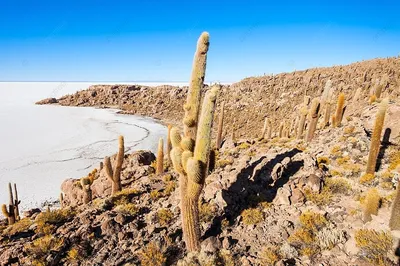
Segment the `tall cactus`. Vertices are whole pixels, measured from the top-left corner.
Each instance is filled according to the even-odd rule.
[[[122,169],[122,166],[124,158],[124,138],[123,136],[119,136],[119,148],[118,153],[117,155],[114,170],[113,168],[109,157],[105,157],[104,163],[104,167],[107,175],[110,180],[112,181],[112,193],[113,195],[120,191],[121,191],[121,181],[120,177]]]
[[[362,91],[362,87],[359,87],[356,91],[353,97],[352,103],[355,104],[356,104],[359,99],[360,96]]]
[[[388,106],[388,100],[386,97],[381,103],[376,115],[374,127],[373,132],[371,137],[371,141],[366,172],[366,174],[370,174],[374,175],[375,171],[376,163],[380,148],[381,140],[381,136],[384,124],[385,117]]]
[[[301,139],[302,138],[304,129],[307,116],[308,112],[307,106],[305,103],[300,110],[300,117],[297,132],[297,139]]]
[[[379,206],[380,202],[380,196],[378,190],[375,188],[371,188],[367,193],[365,200],[363,212],[363,220],[364,222],[368,222],[372,220],[372,215],[377,215],[378,213]]]
[[[202,107],[195,141],[193,144],[192,139],[185,136],[182,138],[177,129],[173,128],[171,131],[171,139],[173,147],[171,154],[172,161],[175,169],[180,175],[181,208],[182,214],[182,221],[184,238],[188,251],[198,251],[200,248],[200,228],[199,221],[198,200],[204,184],[207,173],[211,142],[211,132],[216,98],[219,86],[215,85],[206,93]]]
[[[16,184],[14,182],[14,197],[15,195],[14,204],[14,212],[15,220],[18,221],[20,220],[19,207],[20,202],[21,202],[18,197],[18,193]]]
[[[157,165],[156,166],[156,174],[158,175],[163,174],[164,170],[164,148],[163,139],[161,138],[160,137],[158,145],[158,149],[156,161]]]
[[[222,102],[221,107],[220,114],[218,122],[218,127],[216,143],[216,148],[217,150],[220,149],[222,141],[223,126],[224,116],[224,110],[225,104],[226,103]]]
[[[84,204],[87,204],[92,201],[92,193],[91,186],[92,182],[90,178],[86,177],[84,177],[80,179],[80,183],[84,192],[84,195],[83,200]]]
[[[167,144],[166,142],[167,158],[169,163],[171,163],[171,159],[170,154],[172,148],[171,137],[171,131],[172,125],[168,125]]]
[[[395,199],[394,200],[392,204],[391,215],[389,223],[389,226],[391,230],[400,230],[400,188],[399,183],[397,186]]]
[[[338,99],[336,111],[335,115],[336,121],[335,125],[332,126],[337,127],[341,126],[341,123],[343,115],[345,100],[345,95],[344,93],[340,93],[338,97]]]
[[[7,207],[4,203],[2,206],[2,213],[7,217],[8,221],[8,225],[11,225],[15,223],[16,221],[14,203],[15,203],[14,200],[13,196],[11,183],[9,183],[9,202],[8,209],[7,211]]]
[[[260,139],[265,139],[266,137],[267,132],[268,128],[268,121],[269,121],[267,117],[266,117],[264,121],[264,124],[262,132]]]
[[[309,113],[309,126],[306,138],[306,141],[309,142],[313,139],[314,133],[316,129],[319,116],[320,103],[319,102],[318,98],[316,98],[312,101]]]
[[[203,86],[205,75],[207,54],[209,46],[209,35],[207,32],[203,32],[198,40],[197,47],[194,58],[193,63],[191,78],[190,82],[189,87],[186,104],[184,106],[185,114],[183,124],[184,122],[184,136],[193,139],[196,137],[196,132],[197,128],[198,118],[201,96],[201,90]]]

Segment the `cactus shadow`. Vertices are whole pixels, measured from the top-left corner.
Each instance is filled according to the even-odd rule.
[[[391,144],[390,141],[391,130],[390,128],[386,128],[384,134],[381,144],[377,159],[375,170],[377,172],[380,168],[382,164],[382,161],[384,157],[386,151]]]
[[[227,205],[224,209],[223,215],[215,217],[210,228],[204,233],[203,240],[211,236],[216,236],[222,232],[221,225],[222,220],[226,219],[231,226],[243,210],[255,207],[262,202],[272,202],[276,196],[278,189],[288,182],[291,176],[292,176],[304,165],[303,161],[290,161],[284,169],[282,169],[281,177],[275,182],[270,178],[270,175],[275,166],[283,161],[287,157],[291,158],[302,151],[293,148],[292,150],[279,154],[274,158],[270,160],[257,170],[258,174],[252,179],[255,168],[267,157],[263,156],[255,161],[241,171],[237,176],[237,180],[226,190],[222,190],[222,196]]]

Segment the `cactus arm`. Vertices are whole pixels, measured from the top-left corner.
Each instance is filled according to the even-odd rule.
[[[14,204],[14,213],[15,219],[16,221],[20,220],[19,209],[19,205],[21,201],[19,200],[18,195],[17,187],[15,183],[14,184],[14,193],[15,197]]]
[[[7,211],[7,207],[6,204],[2,204],[2,212],[5,217],[9,218],[10,217],[10,213]]]
[[[385,117],[387,108],[388,108],[388,99],[384,99],[381,103],[375,119],[375,122],[373,132],[371,138],[370,150],[369,152],[366,173],[369,174],[374,174],[375,172],[376,162],[379,152],[381,141],[381,136],[384,124]]]
[[[113,178],[113,171],[110,159],[109,157],[105,157],[104,162],[104,166],[107,176],[112,182],[114,181]]]
[[[201,88],[202,90],[205,75],[207,54],[209,46],[209,35],[207,32],[203,32],[198,40],[197,47],[194,57],[191,78],[187,97],[187,101],[185,105],[184,128],[184,135],[193,139],[195,138],[197,130],[197,126],[199,111],[201,96]]]

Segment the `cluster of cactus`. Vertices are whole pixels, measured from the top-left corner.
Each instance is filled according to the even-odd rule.
[[[106,173],[108,177],[112,183],[112,195],[113,195],[121,191],[121,177],[122,165],[123,163],[125,150],[124,145],[124,138],[123,136],[119,136],[119,147],[114,167],[112,167],[111,162],[109,157],[105,157],[104,162],[104,166]]]
[[[205,31],[199,38],[193,64],[192,75],[186,102],[184,106],[185,115],[183,120],[184,132],[183,137],[175,127],[171,129],[171,142],[173,147],[171,151],[171,157],[174,168],[180,177],[181,212],[182,216],[182,226],[184,239],[188,252],[200,250],[200,231],[198,202],[200,194],[203,188],[209,167],[209,159],[211,148],[211,132],[217,94],[219,90],[220,85],[214,85],[206,92],[200,114],[201,91],[204,80],[206,64],[206,59],[209,43],[209,35]]]
[[[14,196],[13,194],[12,187],[11,183],[8,184],[9,190],[9,200],[8,209],[5,203],[2,206],[2,213],[6,216],[8,220],[8,224],[11,225],[15,223],[16,221],[20,220],[19,209],[20,199],[19,201],[18,194],[16,184],[14,184]],[[15,194],[15,199],[14,197]]]
[[[91,186],[93,183],[95,179],[97,171],[97,169],[95,169],[86,177],[84,177],[80,179],[80,183],[82,188],[84,192],[84,196],[83,200],[84,204],[86,204],[92,201],[92,193]],[[62,206],[63,203],[63,196],[61,193],[60,198],[60,202]]]

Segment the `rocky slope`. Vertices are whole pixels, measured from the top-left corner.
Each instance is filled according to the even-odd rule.
[[[399,241],[399,232],[389,230],[390,209],[400,174],[399,125],[400,105],[398,101],[399,69],[400,58],[389,58],[357,63],[349,66],[320,69],[248,79],[223,88],[219,101],[225,101],[227,134],[223,145],[217,154],[215,168],[207,178],[200,202],[202,250],[199,254],[186,254],[182,237],[177,176],[165,160],[166,172],[161,175],[155,175],[154,164],[155,156],[149,151],[139,151],[126,155],[122,169],[123,192],[110,197],[111,186],[104,169],[93,169],[90,174],[94,179],[92,186],[93,202],[83,205],[83,190],[78,180],[70,179],[61,184],[64,195],[62,208],[49,211],[33,210],[24,214],[26,218],[8,228],[3,220],[0,226],[0,265],[242,265],[247,266],[272,265],[397,265],[395,250]],[[135,86],[94,86],[89,89],[48,103],[82,106],[118,107],[129,113],[148,115],[170,123],[180,123],[186,88],[165,87],[151,88]],[[298,116],[305,86],[310,97],[320,96],[328,79],[332,80],[336,96],[339,91],[346,93],[346,111],[340,127],[324,127],[320,118],[314,139],[309,143],[295,138],[295,127],[289,127],[289,136],[277,137],[279,122]],[[368,103],[371,88],[375,89],[376,78],[383,87],[383,95],[391,98],[385,124],[385,135],[380,150],[377,173],[373,179],[362,178],[368,157],[372,126],[379,103]],[[265,116],[273,118],[275,133],[270,140],[259,138]],[[359,100],[353,101],[354,88],[363,87]],[[230,138],[233,126],[237,134],[237,140]]]
[[[317,68],[269,76],[251,77],[229,86],[224,86],[218,98],[218,108],[220,108],[221,102],[225,102],[226,133],[230,135],[234,126],[238,136],[245,138],[255,137],[260,132],[260,126],[266,116],[272,119],[274,127],[278,129],[280,122],[285,119],[288,124],[298,115],[297,107],[303,100],[303,96],[307,95],[313,98],[321,95],[327,81],[331,80],[335,89],[334,98],[341,92],[345,92],[347,101],[351,102],[357,89],[362,88],[356,104],[348,104],[347,115],[352,114],[353,110],[358,110],[367,105],[369,96],[379,83],[383,86],[383,96],[388,95],[396,100],[400,94],[400,57],[384,58],[354,63],[346,66],[338,66],[326,68]],[[182,106],[186,98],[187,87],[177,87],[167,86],[151,87],[135,85],[96,85],[72,95],[65,96],[59,99],[47,99],[39,103],[52,103],[56,100],[59,104],[67,106],[79,106],[116,107],[127,113],[153,117],[168,123],[180,125],[183,112]]]

